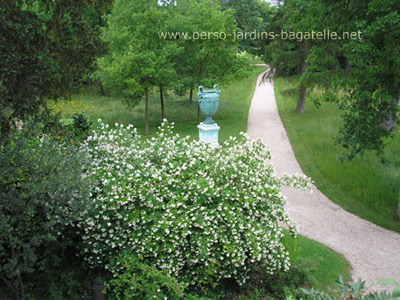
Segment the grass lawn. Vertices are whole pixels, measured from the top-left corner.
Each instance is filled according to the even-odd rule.
[[[95,125],[100,117],[106,123],[113,124],[118,123],[126,125],[133,124],[143,136],[144,134],[144,101],[140,102],[136,107],[128,107],[122,100],[100,95],[98,90],[92,87],[84,87],[80,93],[72,97],[72,101],[61,101],[52,104],[55,110],[60,113],[66,118],[77,112],[83,112]],[[236,136],[242,131],[247,131],[247,119],[252,97],[256,86],[256,80],[258,76],[266,67],[255,66],[249,77],[238,82],[234,82],[229,85],[220,87],[221,91],[220,106],[215,116],[213,117],[221,128],[219,133],[220,141],[224,141],[230,136]],[[197,118],[197,91],[193,92],[193,103],[189,104],[188,95],[185,97],[179,97],[171,93],[165,96],[165,102],[166,118],[170,121],[175,122],[175,131],[183,136],[190,135],[193,139],[198,139]],[[151,95],[149,103],[149,117],[150,135],[154,135],[161,121],[161,107],[158,93],[155,90]],[[201,121],[205,119],[205,115],[201,115]]]
[[[265,62],[260,58],[251,58],[253,59],[249,60],[251,64],[265,64]]]
[[[352,161],[340,162],[340,157],[345,151],[339,146],[334,144],[334,139],[341,125],[340,113],[334,104],[325,103],[318,109],[311,103],[306,103],[306,113],[302,115],[294,113],[297,100],[296,90],[297,86],[297,80],[286,78],[275,78],[275,94],[280,114],[296,156],[304,172],[313,179],[320,190],[332,200],[347,210],[382,227],[395,231],[400,233],[400,220],[396,213],[397,209],[400,181],[400,133],[395,133],[395,138],[388,141],[384,156],[386,161],[384,165],[374,153],[368,153],[362,157],[358,157]]]
[[[344,257],[326,246],[318,242],[299,235],[297,238],[298,258],[310,260],[314,261],[316,264],[314,270],[310,273],[316,280],[318,285],[317,288],[326,290],[328,286],[335,287],[334,284],[338,279],[341,274],[344,280],[351,280],[350,271],[350,265]]]
[[[327,290],[328,287],[335,287],[335,283],[339,278],[340,274],[345,281],[351,280],[350,271],[350,264],[343,256],[330,248],[316,241],[300,235],[295,239],[285,230],[284,245],[291,254],[290,256],[291,262],[295,264],[297,260],[305,262],[310,262],[310,270],[309,274],[316,280],[316,288],[323,290]]]

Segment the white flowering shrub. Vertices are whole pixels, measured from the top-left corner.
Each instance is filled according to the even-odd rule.
[[[270,155],[262,142],[251,140],[244,133],[238,138],[232,138],[219,149],[212,149],[207,145],[171,134],[172,125],[164,121],[157,136],[145,142],[130,125],[126,128],[121,125],[111,131],[102,123],[101,130],[89,137],[87,150],[94,157],[92,170],[98,177],[99,183],[93,194],[93,211],[84,218],[81,225],[85,246],[84,252],[92,265],[101,264],[114,272],[118,271],[117,258],[129,253],[147,261],[187,284],[199,285],[218,282],[225,278],[233,278],[240,284],[244,283],[249,272],[261,265],[271,274],[278,270],[287,270],[290,265],[288,254],[282,243],[282,226],[286,225],[294,235],[297,229],[284,208],[285,201],[280,188],[289,185],[308,189],[311,181],[303,176],[285,176],[279,179],[269,161]]]

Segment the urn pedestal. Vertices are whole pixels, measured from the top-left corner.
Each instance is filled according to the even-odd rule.
[[[200,141],[207,143],[213,148],[217,148],[219,147],[218,138],[218,133],[220,128],[216,123],[212,124],[205,124],[202,122],[197,126],[199,130],[199,135]]]

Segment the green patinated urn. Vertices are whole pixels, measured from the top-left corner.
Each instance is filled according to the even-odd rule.
[[[215,122],[212,118],[212,117],[216,112],[218,110],[219,104],[219,99],[221,91],[219,89],[219,85],[215,84],[217,85],[214,85],[213,89],[206,89],[202,86],[199,86],[197,96],[198,94],[199,100],[200,109],[202,112],[206,117],[205,122],[204,120],[203,124],[215,124]]]

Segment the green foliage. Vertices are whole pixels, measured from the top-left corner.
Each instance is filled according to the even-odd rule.
[[[223,147],[212,152],[207,146],[197,141],[191,143],[188,137],[172,136],[170,126],[165,122],[156,137],[144,142],[131,127],[118,126],[108,131],[104,123],[100,132],[96,132],[87,139],[91,145],[88,150],[95,157],[91,171],[98,175],[99,185],[95,190],[93,209],[83,220],[81,224],[87,258],[92,265],[102,265],[116,273],[115,260],[125,252],[133,253],[155,267],[166,270],[185,284],[200,287],[217,286],[221,280],[230,278],[239,284],[245,283],[248,272],[262,265],[266,272],[272,274],[279,270],[287,270],[290,266],[288,253],[281,241],[283,236],[281,224],[286,223],[293,234],[297,230],[284,209],[284,200],[279,190],[284,186],[309,187],[310,179],[300,176],[278,178],[268,161],[269,153],[260,141],[252,141],[244,135],[228,140]]]
[[[80,113],[75,113],[72,117],[73,121],[72,126],[74,130],[75,134],[75,136],[85,138],[88,136],[92,123],[84,114]]]
[[[272,276],[265,273],[261,269],[250,278],[252,288],[257,288],[263,291],[263,295],[268,295],[274,299],[285,299],[289,297],[296,299],[304,298],[304,294],[301,288],[309,287],[315,285],[315,279],[310,275],[315,268],[316,263],[311,260],[297,260],[287,272],[278,272]]]
[[[362,155],[367,151],[375,151],[381,155],[387,138],[392,136],[398,109],[400,64],[398,39],[400,32],[400,5],[398,1],[389,1],[373,0],[367,1],[357,0],[346,6],[334,2],[319,0],[311,1],[311,7],[317,12],[309,17],[325,29],[361,33],[361,39],[354,39],[328,40],[314,45],[309,58],[310,66],[302,80],[308,84],[322,83],[336,95],[336,101],[342,111],[343,124],[337,142],[348,150],[346,157],[352,159],[358,154]]]
[[[80,217],[88,208],[87,201],[91,187],[89,178],[84,175],[84,169],[87,164],[87,156],[76,147],[72,145],[62,146],[50,136],[41,136],[36,132],[28,129],[20,130],[12,135],[8,143],[1,146],[0,161],[0,191],[2,200],[0,204],[0,272],[8,286],[19,298],[24,298],[24,282],[31,274],[45,269],[57,255],[63,255],[64,251],[71,243],[76,236],[76,230],[71,230],[76,224]],[[60,244],[60,238],[65,242]]]
[[[302,67],[308,55],[308,49],[310,41],[295,40],[281,37],[266,41],[264,60],[269,64],[274,71],[276,75],[283,76],[281,75],[287,76],[300,75],[302,71]],[[315,12],[310,9],[310,5],[308,1],[298,0],[288,0],[282,5],[274,16],[269,26],[269,31],[273,32],[280,35],[283,32],[300,32],[315,30],[316,24],[309,22],[308,17]]]
[[[157,5],[157,1],[131,1],[121,0],[115,2],[112,12],[108,18],[108,26],[104,34],[104,40],[109,43],[109,54],[99,60],[100,76],[105,88],[109,90],[114,94],[125,97],[131,105],[136,105],[140,99],[144,96],[145,90],[163,83],[166,87],[173,82],[176,77],[171,60],[171,55],[179,51],[174,43],[170,43],[159,38],[157,33],[163,31],[170,17],[168,11]]]
[[[268,2],[259,0],[252,0],[248,1],[238,0],[232,0],[228,1],[224,0],[220,0],[221,6],[225,9],[230,9],[234,10],[234,15],[239,31],[245,34],[253,32],[267,32],[271,21],[276,11],[275,7]],[[239,51],[246,51],[254,55],[260,56],[264,55],[264,45],[265,41],[256,39],[247,38],[247,39],[240,40],[239,47]]]
[[[174,56],[174,62],[176,71],[178,75],[179,84],[175,88],[178,94],[182,95],[189,89],[195,89],[198,85],[209,86],[213,86],[215,83],[222,84],[229,82],[235,79],[244,78],[248,73],[249,67],[245,60],[240,58],[235,57],[238,43],[231,38],[221,39],[214,38],[198,39],[187,39],[181,38],[173,41],[183,50]],[[232,9],[223,11],[217,0],[206,0],[196,1],[184,0],[178,1],[176,6],[168,7],[173,17],[169,25],[166,29],[171,32],[186,32],[190,38],[195,34],[199,34],[203,32],[232,33],[237,29]]]
[[[337,282],[337,287],[331,290],[335,293],[334,294],[330,293],[328,295],[325,291],[321,291],[313,288],[309,290],[305,289],[302,289],[305,294],[309,296],[313,300],[329,300],[344,299],[367,300],[374,300],[399,299],[398,291],[396,294],[396,291],[391,295],[384,291],[379,293],[377,292],[367,294],[365,291],[365,282],[361,281],[348,283],[346,283],[341,276]],[[388,280],[384,280],[382,284],[391,284]],[[399,284],[396,281],[395,284]]]
[[[192,299],[200,299],[200,297],[193,298],[195,297],[184,295],[185,286],[181,284],[175,279],[169,276],[167,272],[158,270],[154,267],[149,265],[131,255],[123,258],[120,261],[122,265],[123,271],[116,273],[113,279],[108,282],[106,294],[107,293],[109,300],[151,299],[183,299],[187,300]]]
[[[171,56],[178,54],[179,49],[176,43],[159,38],[158,33],[165,31],[171,18],[169,11],[155,1],[141,0],[136,1],[120,0],[115,2],[112,12],[108,19],[108,25],[104,35],[104,40],[109,43],[109,54],[98,61],[99,69],[99,75],[106,89],[112,91],[114,95],[122,96],[130,106],[136,106],[145,95],[146,102],[145,115],[145,122],[146,134],[149,134],[148,121],[149,90],[157,86],[161,89],[170,87],[176,83],[176,73]]]
[[[90,272],[87,265],[79,264],[80,260],[76,256],[70,258],[66,257],[62,257],[62,261],[56,266],[51,266],[54,268],[46,267],[43,273],[35,273],[34,288],[37,299],[62,300],[68,299],[69,300],[92,300],[93,298],[90,288],[90,283],[88,279]]]
[[[101,11],[102,5],[111,1],[97,1],[65,0],[51,1],[24,1],[6,0],[0,2],[0,26],[1,30],[0,57],[0,109],[2,138],[6,137],[15,120],[25,120],[39,112],[45,105],[44,98],[56,99],[64,95],[91,70],[93,59],[104,51],[104,45],[99,39],[99,26],[89,17],[90,11]]]
[[[393,291],[392,296],[394,298],[400,298],[400,283],[397,281],[390,279],[384,279],[380,281],[379,280],[378,284],[383,285],[395,285],[395,287]]]
[[[336,282],[337,278],[341,275],[347,280],[350,280],[350,265],[343,257],[326,246],[314,241],[299,235],[295,238],[285,234],[283,241],[284,246],[290,253],[290,258],[292,265],[288,272],[280,271],[273,275],[265,274],[262,267],[252,272],[250,278],[244,287],[238,290],[232,289],[232,287],[224,288],[227,291],[225,299],[255,300],[264,299],[307,299],[301,288],[317,287],[320,289],[326,290]]]
[[[40,99],[36,98],[44,92],[42,89],[43,83],[39,80],[40,76],[52,72],[50,64],[43,55],[46,51],[44,45],[49,42],[47,36],[40,30],[41,26],[40,19],[33,13],[23,9],[18,5],[16,1],[2,1],[0,4],[0,26],[1,30],[0,57],[0,96],[1,130],[3,135],[7,135],[12,117],[23,117],[29,113],[38,111],[42,104]],[[24,81],[30,84],[19,84]]]
[[[303,70],[300,83],[312,87],[317,84],[322,85],[330,93],[320,97],[316,104],[322,101],[335,101],[342,111],[343,125],[336,141],[349,151],[344,158],[352,159],[358,154],[362,155],[367,151],[374,151],[381,155],[387,138],[392,137],[394,128],[400,95],[399,90],[400,50],[398,40],[400,32],[400,5],[398,1],[360,0],[349,1],[346,5],[342,2],[323,0],[306,1],[302,0],[288,0],[280,7],[273,26],[275,32],[281,30],[299,32],[304,32],[329,30],[338,34],[339,39],[326,39],[302,41],[275,40],[266,47],[266,59],[276,70],[278,75],[292,75],[300,73],[298,67],[302,62],[307,64],[305,73]],[[356,32],[361,38],[351,39],[342,36],[342,32]],[[309,52],[304,46],[311,47]]]

